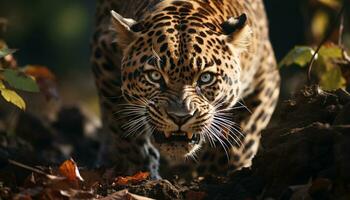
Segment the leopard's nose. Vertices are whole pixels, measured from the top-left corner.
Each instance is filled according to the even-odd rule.
[[[168,111],[167,113],[169,117],[170,118],[172,119],[174,123],[176,123],[180,128],[181,126],[181,125],[185,124],[188,120],[192,118],[195,112],[196,111],[187,112],[189,111],[185,112],[181,112],[180,110],[175,110],[173,111]]]

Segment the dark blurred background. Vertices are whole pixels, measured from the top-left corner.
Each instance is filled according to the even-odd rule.
[[[98,107],[95,89],[89,62],[89,55],[90,51],[89,46],[94,24],[95,0],[64,0],[56,1],[38,0],[34,1],[22,0],[0,0],[0,16],[8,19],[8,24],[7,31],[0,36],[5,39],[10,47],[20,49],[15,55],[20,65],[33,64],[45,65],[49,68],[57,75],[60,91],[64,104],[76,104],[81,103],[93,111],[97,113]],[[329,26],[334,20],[340,7],[339,0],[266,0],[266,7],[270,22],[270,34],[278,61],[284,56],[296,45],[317,45],[324,35]],[[295,70],[287,69],[281,72],[285,80],[291,77]],[[283,89],[283,97],[288,97],[292,89]],[[345,35],[344,40],[348,46],[350,42],[350,35]]]
[[[65,76],[73,71],[81,70],[88,71],[89,59],[89,42],[93,27],[95,0],[65,0],[55,1],[39,0],[35,1],[17,0],[0,0],[0,16],[8,19],[8,29],[4,36],[9,46],[20,49],[16,55],[20,64],[27,64],[27,63],[47,65],[59,75]]]

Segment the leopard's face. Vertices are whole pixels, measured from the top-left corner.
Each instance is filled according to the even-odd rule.
[[[130,22],[129,31],[133,33],[132,40],[124,45],[122,65],[122,93],[128,104],[122,108],[128,116],[128,121],[124,127],[128,134],[138,134],[144,131],[153,134],[155,144],[162,153],[175,158],[192,155],[205,142],[211,142],[218,141],[224,143],[229,140],[234,141],[235,133],[231,132],[235,129],[235,125],[226,113],[232,112],[231,107],[237,103],[241,91],[240,82],[240,55],[242,47],[237,45],[242,41],[233,42],[239,39],[244,40],[241,35],[226,35],[223,30],[213,24],[194,23],[189,20],[183,21],[164,12],[157,15],[149,16],[141,25],[128,19],[119,20],[115,13],[115,24],[124,22],[124,26]],[[235,24],[243,19],[237,18]],[[136,30],[138,26],[142,26],[141,30]],[[248,30],[243,30],[247,33],[240,33],[248,35]],[[239,31],[246,29],[241,27]]]

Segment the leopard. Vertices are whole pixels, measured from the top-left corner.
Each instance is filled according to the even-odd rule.
[[[149,171],[154,178],[159,178],[160,160],[165,160],[169,163],[190,163],[198,174],[226,174],[252,166],[252,161],[259,149],[262,130],[266,128],[273,114],[279,98],[280,77],[274,53],[269,36],[269,26],[264,4],[262,0],[132,0],[128,1],[108,0],[97,0],[95,29],[92,40],[91,61],[100,103],[103,126],[100,137],[103,144],[100,152],[99,163],[112,164],[121,172],[129,174],[145,170]]]

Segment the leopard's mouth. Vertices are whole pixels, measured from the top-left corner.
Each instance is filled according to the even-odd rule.
[[[156,131],[153,135],[156,142],[160,144],[168,143],[172,143],[176,142],[192,144],[195,145],[200,143],[201,138],[199,134],[195,133],[189,133],[178,131],[180,132],[166,133],[161,133],[163,132]]]

